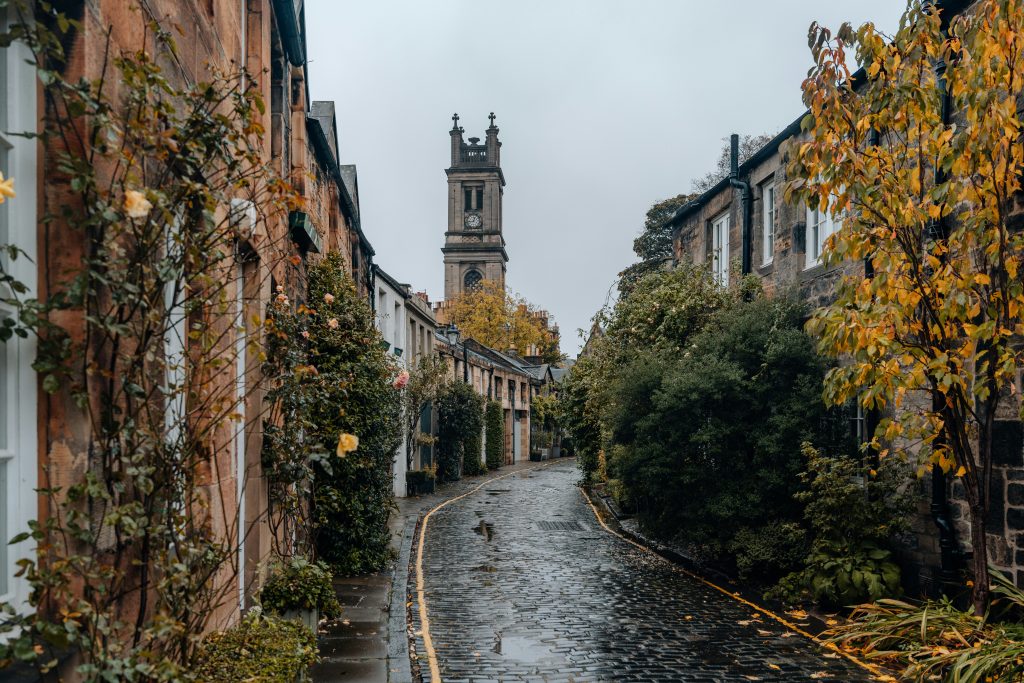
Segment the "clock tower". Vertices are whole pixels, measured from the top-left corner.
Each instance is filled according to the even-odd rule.
[[[458,115],[453,116],[454,125],[450,132],[451,142],[451,165],[446,171],[448,186],[448,224],[443,248],[445,280],[445,299],[450,301],[466,290],[485,280],[497,281],[504,287],[507,258],[502,228],[502,201],[505,182],[500,165],[499,129],[494,125],[495,115],[491,113],[485,141],[482,145],[479,138],[472,137],[464,142]]]

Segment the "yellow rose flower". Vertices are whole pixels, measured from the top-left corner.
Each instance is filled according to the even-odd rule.
[[[135,190],[128,190],[125,194],[124,209],[127,215],[131,218],[144,218],[153,207],[143,193]]]
[[[336,453],[338,457],[345,457],[348,453],[356,450],[359,444],[359,440],[357,436],[347,433],[341,433],[339,437]]]
[[[8,198],[14,198],[16,194],[13,186],[14,180],[12,177],[5,180],[2,172],[0,172],[0,205]]]

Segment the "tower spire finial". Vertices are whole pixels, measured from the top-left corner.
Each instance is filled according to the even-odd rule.
[[[451,130],[458,130],[459,128],[458,123],[460,116],[456,113],[454,113],[452,117],[453,123],[453,129]]]
[[[490,127],[493,128],[495,127],[495,120],[496,116],[495,116],[494,112],[490,112],[489,117],[488,117],[490,121]]]

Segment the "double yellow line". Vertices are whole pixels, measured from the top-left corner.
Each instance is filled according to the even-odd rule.
[[[416,589],[423,640],[431,676],[432,683],[442,683],[437,655],[431,638],[429,624],[427,605],[425,597],[423,566],[423,553],[427,528],[430,519],[433,514],[452,503],[456,502],[471,495],[492,482],[524,472],[533,471],[559,463],[563,461],[554,461],[542,465],[525,468],[487,479],[474,488],[458,496],[446,500],[431,509],[424,517],[421,524],[415,563],[416,579]]]
[[[881,679],[890,681],[894,679],[878,668],[853,656],[831,643],[824,641],[781,616],[736,594],[663,557],[647,547],[615,531],[604,520],[587,493],[581,488],[581,493],[601,527],[607,532],[623,541],[657,557],[668,564],[675,570],[776,621],[790,630],[839,655]],[[427,527],[432,515],[447,506],[475,493],[488,484],[521,473],[535,470],[557,464],[560,460],[546,464],[520,470],[489,478],[467,492],[444,501],[434,507],[424,516],[421,524],[415,562],[416,590],[423,641],[432,683],[442,683],[437,654],[432,641],[424,583],[423,558]]]
[[[585,490],[581,488],[581,493],[593,512],[598,522],[605,531],[630,544],[642,550],[655,556],[679,572],[774,620],[783,625],[789,630],[805,637],[822,647],[839,655],[883,680],[890,681],[895,679],[875,666],[863,661],[843,650],[834,644],[823,640],[805,630],[783,617],[742,597],[736,593],[720,586],[664,557],[647,547],[619,533],[610,527],[604,520],[598,510]]]

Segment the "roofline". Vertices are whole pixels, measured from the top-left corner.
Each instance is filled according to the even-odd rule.
[[[746,160],[738,168],[738,175],[745,175],[753,167],[759,164],[777,151],[783,142],[800,132],[802,122],[809,112],[805,112],[796,119]],[[700,209],[730,184],[730,177],[726,176],[696,198],[688,202],[678,209],[667,221],[666,225],[673,226]]]
[[[373,264],[372,268],[373,268],[375,276],[379,276],[389,284],[392,288],[403,296],[403,299],[409,299],[412,295],[409,290],[404,284],[400,283],[386,272],[377,264]]]
[[[770,155],[775,153],[784,141],[800,132],[802,121],[810,114],[808,109],[738,167],[738,175],[743,175]],[[680,207],[667,221],[666,225],[673,226],[701,208],[713,197],[729,185],[729,177],[727,176],[693,200]],[[946,25],[954,17],[962,13],[977,0],[937,0],[937,5],[940,11],[944,12],[943,21]],[[866,71],[862,66],[851,75],[852,87],[856,88],[866,80]]]

